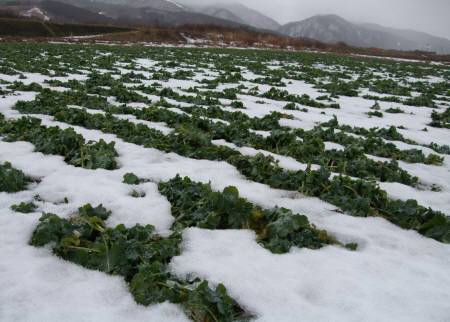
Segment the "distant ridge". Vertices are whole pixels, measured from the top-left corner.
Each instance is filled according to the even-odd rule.
[[[124,26],[145,26],[176,27],[188,24],[197,25],[210,25],[224,27],[244,28],[245,24],[240,24],[227,19],[223,19],[192,11],[173,1],[163,0],[132,0],[130,1],[120,0],[18,0],[2,1],[0,0],[0,4],[6,3],[1,9],[9,9],[19,16],[47,21],[53,21],[61,23],[77,23],[102,24]]]
[[[390,28],[372,24],[354,24],[336,15],[317,15],[310,18],[300,21],[287,24],[277,30],[286,35],[293,37],[314,39],[322,42],[334,44],[342,42],[352,46],[363,47],[373,47],[385,49],[404,50],[418,50],[435,52],[439,54],[446,54],[450,53],[450,40],[433,36],[425,33],[415,31]]]
[[[248,25],[259,29],[272,30],[278,30],[281,26],[278,22],[256,10],[249,8],[248,7],[238,3],[224,3],[200,8],[199,11],[217,17],[230,20]],[[227,14],[229,18],[226,17]]]

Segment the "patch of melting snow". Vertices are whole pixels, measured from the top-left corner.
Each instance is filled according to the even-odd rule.
[[[48,16],[43,13],[41,9],[37,7],[34,7],[30,9],[21,13],[22,16],[24,17],[33,18],[31,17],[36,17],[45,21],[49,21],[50,19]]]

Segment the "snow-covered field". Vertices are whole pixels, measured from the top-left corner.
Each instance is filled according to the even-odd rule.
[[[27,186],[8,192],[5,176],[0,176],[0,236],[0,321],[256,321],[260,322],[337,321],[450,321],[450,115],[450,68],[431,64],[316,54],[243,50],[66,45],[0,44],[0,136],[0,165],[8,162],[27,177]],[[128,230],[138,225],[153,225],[158,241],[179,238],[178,251],[162,264],[169,278],[156,287],[173,290],[173,282],[193,291],[199,283],[196,279],[208,281],[211,294],[177,301],[171,296],[139,298],[135,279],[156,257],[132,256],[130,248],[123,252],[128,259],[111,259],[109,251],[117,245],[104,229],[120,226]],[[162,187],[179,175],[219,193],[198,201],[190,188],[171,199]],[[52,226],[50,242],[37,245],[37,234],[45,228],[39,220],[44,212],[57,215],[67,227]],[[255,213],[265,214],[278,207],[289,209],[288,216],[305,215],[310,222],[295,228],[289,218],[256,218]],[[108,217],[92,223],[77,210],[88,203],[112,211]],[[17,121],[25,115],[41,121],[40,132]],[[11,205],[34,204],[29,213],[20,213]],[[228,296],[212,293],[220,283],[226,287]],[[104,253],[108,266],[89,260]],[[94,229],[88,242],[80,227]],[[227,192],[232,185],[246,202]],[[126,175],[132,174],[138,181],[127,185]],[[98,148],[100,140],[114,145]],[[120,265],[133,267],[126,274]],[[64,129],[73,129],[71,136]]]

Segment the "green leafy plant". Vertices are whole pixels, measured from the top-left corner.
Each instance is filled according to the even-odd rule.
[[[39,207],[32,202],[23,202],[21,203],[16,205],[12,205],[11,208],[13,211],[26,214],[35,212],[38,208]]]
[[[244,104],[240,101],[233,101],[230,106],[233,108],[238,109],[245,109],[245,108]]]
[[[114,228],[107,228],[104,222],[112,213],[101,206],[94,207],[86,205],[79,209],[77,214],[68,219],[63,219],[53,214],[43,214],[30,240],[30,244],[37,247],[41,247],[51,243],[53,253],[62,258],[90,269],[97,270],[113,275],[121,275],[128,282],[129,288],[137,303],[145,305],[160,303],[167,301],[181,305],[192,320],[197,322],[210,321],[225,321],[247,320],[251,317],[228,294],[225,287],[221,284],[214,288],[210,288],[208,282],[198,279],[188,280],[180,279],[170,273],[168,266],[171,259],[180,253],[181,234],[175,233],[165,238],[156,234],[152,225],[142,226],[138,225],[130,228],[120,225]]]
[[[384,111],[387,113],[396,114],[405,113],[404,110],[400,109],[402,108],[394,107],[396,108],[389,108]]]
[[[371,111],[367,113],[367,115],[381,118],[382,116],[383,118],[383,113],[378,111]]]
[[[235,187],[227,187],[221,192],[213,192],[210,185],[192,182],[189,178],[177,177],[167,182],[159,183],[159,190],[169,201],[172,205],[172,214],[175,218],[174,229],[179,230],[192,226],[209,229],[252,229],[257,233],[258,241],[265,247],[275,253],[284,253],[289,251],[292,246],[305,247],[316,249],[328,244],[338,243],[324,231],[320,231],[310,224],[306,216],[294,214],[289,210],[282,208],[276,208],[269,210],[262,209],[241,198],[238,191]]]
[[[126,173],[123,177],[123,183],[131,185],[137,185],[141,183],[141,180],[133,173]]]
[[[431,118],[432,116],[432,121],[429,125],[434,127],[441,128],[445,128],[450,129],[450,108],[447,108],[444,112],[440,113],[435,110],[432,113]]]
[[[4,135],[6,141],[11,142],[21,140],[30,142],[35,145],[35,150],[42,153],[60,155],[64,157],[66,162],[75,166],[90,169],[94,169],[101,168],[111,170],[117,168],[117,163],[115,159],[118,155],[114,147],[114,142],[108,143],[102,140],[95,142],[91,141],[86,143],[83,137],[70,128],[63,130],[58,127],[44,127],[39,119],[27,117],[22,117],[21,119],[10,121],[0,120],[0,134]]]
[[[26,189],[26,187],[31,181],[23,172],[14,168],[11,163],[7,162],[0,164],[0,192],[4,192],[11,193],[18,192]]]

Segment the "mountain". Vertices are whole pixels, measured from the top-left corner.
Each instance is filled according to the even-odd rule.
[[[178,12],[172,12],[159,10],[155,10],[151,8],[140,8],[133,10],[125,8],[119,9],[119,13],[115,10],[111,11],[103,11],[102,14],[113,16],[119,25],[146,26],[175,27],[186,25],[193,25],[214,26],[236,28],[241,28],[244,26],[231,21],[222,19],[203,14],[184,11]]]
[[[55,22],[66,23],[78,23],[87,24],[91,23],[102,24],[110,24],[114,22],[113,20],[109,18],[82,8],[74,6],[70,4],[60,2],[51,0],[44,0],[39,3],[39,9],[45,13],[45,15],[49,17],[49,19]]]
[[[373,47],[389,49],[400,49],[406,46],[410,47],[414,44],[406,39],[400,39],[393,37],[388,33],[381,31],[375,31],[366,27],[354,24],[336,15],[317,15],[302,21],[290,23],[281,27],[278,31],[282,33],[293,37],[308,38],[314,39],[326,43],[334,43],[343,42],[351,46],[364,47]]]
[[[108,17],[106,17],[95,12],[66,3],[50,0],[42,0],[38,1],[23,1],[9,2],[8,5],[10,5],[19,16],[36,19],[44,21],[51,21],[61,23],[95,24],[113,24],[114,20]]]
[[[65,23],[76,23],[103,24],[125,26],[148,26],[177,27],[188,24],[193,25],[199,25],[235,28],[248,28],[243,24],[234,22],[230,20],[218,18],[197,12],[193,12],[175,2],[166,0],[60,0],[56,1],[52,0],[23,0],[13,1],[9,0],[4,7],[9,9],[21,16],[46,21],[51,21]],[[0,4],[6,2],[0,0]]]
[[[179,12],[188,10],[184,6],[174,1],[166,0],[104,0],[92,1],[90,2],[96,2],[115,5],[120,5],[135,8],[148,8],[165,11],[172,12]]]
[[[100,0],[56,0],[62,2],[76,6],[94,11],[105,9],[119,8],[123,10],[133,10],[136,12],[144,8],[148,10],[168,12],[172,12],[174,13],[187,11],[187,8],[175,2],[167,0]]]
[[[269,30],[277,30],[281,26],[278,22],[271,18],[253,9],[247,7],[241,4],[235,3],[226,3],[224,4],[219,4],[211,6],[203,7],[196,9],[203,13],[216,17],[233,21],[239,23],[246,24],[255,28]]]
[[[278,22],[256,10],[247,7],[241,4],[237,3],[233,3],[229,4],[225,4],[225,8],[229,10],[239,17],[249,25],[260,29],[275,30],[282,26]]]
[[[76,2],[78,6],[83,6],[88,9],[114,19],[118,23],[122,25],[136,25],[153,26],[176,27],[188,24],[193,25],[208,25],[237,28],[244,26],[238,22],[232,20],[215,17],[202,13],[194,12],[178,3],[166,0],[134,0],[130,1],[118,0],[61,0],[64,1]]]
[[[201,13],[214,17],[231,21],[238,23],[245,24],[247,23],[238,16],[236,15],[231,11],[227,9],[219,7],[211,6],[206,7],[201,9]]]
[[[443,54],[450,53],[450,40],[442,37],[437,37],[426,33],[413,30],[403,29],[399,29],[386,27],[375,24],[369,24],[367,23],[362,25],[369,29],[376,30],[386,32],[409,40],[417,44],[416,47],[417,49],[427,51],[432,51]]]
[[[281,33],[293,37],[314,39],[322,42],[335,44],[336,43],[343,42],[349,45],[359,47],[373,47],[385,49],[406,50],[420,50],[433,51],[442,54],[450,53],[450,41],[446,39],[436,37],[423,33],[413,31],[393,29],[371,24],[354,24],[336,15],[317,15],[302,21],[294,22],[285,25],[277,30]]]
[[[122,25],[138,25],[153,26],[176,27],[187,24],[196,25],[210,25],[222,27],[241,28],[246,24],[243,21],[229,13],[217,14],[216,16],[201,12],[196,12],[174,1],[166,0],[57,0],[71,3],[102,15],[113,19],[118,23]]]

